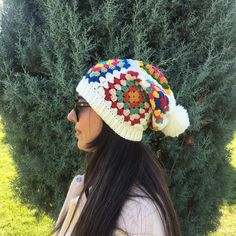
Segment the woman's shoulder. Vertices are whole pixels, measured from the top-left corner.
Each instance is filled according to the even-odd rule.
[[[61,210],[57,220],[56,225],[60,222],[63,217],[66,216],[67,212],[69,208],[70,204],[75,204],[72,201],[80,194],[83,188],[83,185],[84,175],[76,175],[72,180],[69,187],[67,194],[65,199]]]
[[[154,211],[155,210],[155,206],[153,202],[147,196],[144,191],[136,187],[133,187],[131,191],[131,196],[127,199],[124,204],[122,209],[122,213],[126,215],[129,215],[129,217],[134,217],[136,216],[139,211],[140,213],[141,214],[149,214],[149,213]],[[138,196],[132,196],[134,194],[140,195]]]
[[[155,204],[147,195],[143,190],[137,187],[133,187],[130,194],[136,194],[140,196],[132,196],[127,199],[124,204],[121,211],[120,217],[118,218],[118,222],[117,226],[120,228],[133,235],[142,235],[163,236],[165,235],[164,231],[164,227],[161,218],[160,208],[155,206]]]
[[[74,176],[73,180],[72,181],[73,183],[78,184],[82,182],[83,182],[84,178],[84,174],[80,175],[81,174]]]
[[[78,175],[74,176],[70,184],[69,189],[67,194],[69,199],[69,200],[74,197],[75,197],[81,192],[83,188],[84,178],[84,174],[82,175]]]
[[[80,175],[82,174],[77,174],[79,175],[75,175],[72,180],[70,184],[70,187],[73,187],[75,184],[76,186],[82,184],[84,180],[84,174]]]

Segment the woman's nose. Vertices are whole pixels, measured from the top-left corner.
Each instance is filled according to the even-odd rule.
[[[68,121],[76,123],[76,115],[74,109],[73,109],[68,113],[67,117]]]

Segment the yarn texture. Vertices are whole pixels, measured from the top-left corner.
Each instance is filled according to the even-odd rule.
[[[111,59],[113,60],[102,61],[97,64],[88,70],[79,83],[76,88],[77,93],[87,101],[93,109],[117,134],[126,139],[134,141],[141,141],[143,135],[143,131],[149,128],[155,131],[161,131],[167,136],[175,137],[184,132],[190,124],[189,121],[187,110],[181,106],[176,106],[174,95],[163,73],[159,71],[156,67],[150,64],[145,64],[141,61],[130,59]]]

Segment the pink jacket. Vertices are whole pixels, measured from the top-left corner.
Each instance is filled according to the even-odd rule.
[[[127,200],[122,208],[121,214],[118,219],[117,226],[127,232],[133,236],[165,236],[164,229],[160,216],[153,203],[150,199],[134,197]],[[85,194],[82,195],[82,198],[78,208],[70,225],[68,224],[71,220],[76,204],[78,198],[82,190],[83,186],[84,175],[76,175],[72,181],[65,200],[56,223],[57,225],[60,220],[66,213],[68,208],[68,211],[60,232],[56,232],[54,236],[72,236],[72,232],[75,225],[87,200]],[[115,230],[113,233],[113,236],[128,236],[128,235],[119,230]],[[135,193],[144,194],[140,189],[134,188]]]

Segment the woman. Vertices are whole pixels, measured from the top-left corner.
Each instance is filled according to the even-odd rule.
[[[176,104],[174,96],[164,75],[154,66],[133,59],[116,59],[101,62],[94,66],[87,72],[79,83],[76,89],[79,96],[75,106],[68,115],[68,120],[74,123],[76,132],[77,144],[79,149],[87,152],[85,174],[76,176],[71,183],[69,190],[56,224],[55,235],[103,236],[110,235],[176,236],[181,235],[180,227],[178,221],[165,179],[164,173],[153,153],[142,141],[143,131],[149,128],[155,131],[161,131],[167,136],[175,137],[184,132],[189,125],[189,120],[187,112],[182,106]]]

